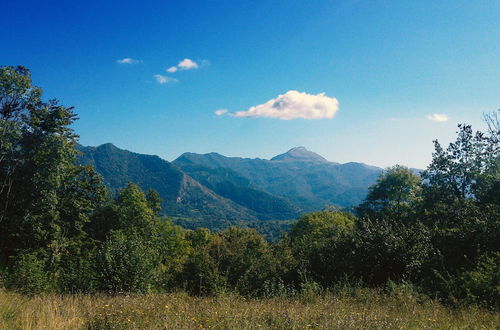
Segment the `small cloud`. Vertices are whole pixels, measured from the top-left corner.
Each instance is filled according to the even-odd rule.
[[[277,118],[283,120],[289,120],[298,118],[307,119],[330,119],[334,117],[339,108],[339,103],[337,99],[325,95],[325,93],[311,94],[291,90],[283,94],[262,104],[250,107],[247,111],[237,111],[233,113],[229,113],[230,116],[237,117],[262,117]]]
[[[183,60],[178,64],[179,69],[184,70],[196,69],[200,66],[197,63],[187,58]]]
[[[449,120],[448,116],[445,114],[429,114],[431,115],[427,115],[426,118],[431,121],[438,122],[445,122]]]
[[[226,109],[218,109],[220,110],[216,110],[215,113],[218,116],[220,116],[225,114],[229,111]]]
[[[174,78],[158,74],[157,74],[153,76],[159,84],[173,83],[178,82],[178,80]]]
[[[120,59],[116,61],[119,64],[136,64],[140,62],[141,61],[131,58],[122,58],[124,59]]]
[[[184,71],[189,70],[198,69],[203,66],[209,65],[210,62],[206,60],[201,60],[200,64],[190,59],[186,58],[181,61],[175,66],[173,66],[169,67],[166,71],[170,73],[173,73],[179,71]]]

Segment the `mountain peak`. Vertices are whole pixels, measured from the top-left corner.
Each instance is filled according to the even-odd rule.
[[[313,162],[329,162],[325,158],[313,152],[308,150],[302,146],[298,146],[300,147],[295,147],[291,149],[285,153],[278,155],[272,158],[271,161],[290,161]]]

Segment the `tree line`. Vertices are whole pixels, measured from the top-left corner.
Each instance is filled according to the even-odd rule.
[[[370,189],[365,201],[350,212],[331,209],[305,214],[276,242],[270,243],[254,229],[232,227],[216,233],[204,228],[188,230],[159,217],[161,199],[155,191],[143,191],[132,182],[113,197],[107,190],[101,178],[92,167],[77,165],[77,136],[70,127],[76,118],[73,108],[62,106],[55,100],[43,102],[41,89],[33,86],[29,70],[23,67],[2,66],[0,70],[0,285],[8,289],[30,294],[49,292],[66,293],[138,293],[184,290],[193,295],[210,295],[233,292],[252,297],[291,294],[307,289],[319,292],[343,283],[372,287],[384,287],[391,283],[407,283],[419,291],[450,303],[475,303],[497,308],[500,300],[500,170],[499,143],[500,131],[498,113],[486,114],[487,131],[474,133],[470,125],[459,125],[456,140],[445,148],[436,140],[432,163],[420,175],[402,166],[387,168]]]

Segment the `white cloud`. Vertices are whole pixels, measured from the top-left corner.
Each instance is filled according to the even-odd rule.
[[[289,120],[298,118],[309,119],[330,119],[334,117],[339,108],[339,103],[336,98],[328,97],[323,92],[315,95],[291,90],[283,94],[262,104],[250,107],[247,111],[239,111],[232,113],[227,113],[231,116],[236,117],[264,117],[277,118],[283,120]]]
[[[139,60],[138,60],[131,58],[122,58],[124,59],[120,59],[116,61],[119,64],[135,64],[139,63]]]
[[[178,64],[178,67],[183,70],[197,69],[199,66],[197,63],[187,58],[183,60]]]
[[[174,78],[158,74],[157,74],[153,76],[159,84],[163,84],[172,82],[173,83],[178,82],[178,80]]]
[[[228,110],[226,109],[218,109],[220,110],[216,110],[215,113],[217,116],[220,116],[228,112]]]
[[[436,122],[445,122],[449,120],[448,116],[445,114],[437,114],[438,113],[434,114],[428,115],[425,117],[429,120]]]
[[[186,58],[181,61],[175,66],[173,66],[169,67],[166,71],[170,73],[173,73],[178,71],[182,71],[196,69],[200,68],[200,66],[201,65],[190,59]],[[204,66],[209,64],[209,62],[205,60],[202,60],[201,63]]]

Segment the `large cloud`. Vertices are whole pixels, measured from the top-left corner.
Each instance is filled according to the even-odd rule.
[[[335,98],[329,97],[322,93],[314,95],[291,90],[283,94],[262,104],[251,107],[245,111],[238,111],[234,113],[229,113],[230,116],[237,117],[264,117],[277,118],[283,120],[289,120],[298,118],[309,119],[321,119],[326,118],[330,119],[334,117],[339,108],[339,101]],[[225,112],[219,111],[216,115],[223,115]]]
[[[426,115],[427,119],[436,122],[445,122],[449,120],[448,116],[445,114],[439,114],[435,113],[437,114]]]

